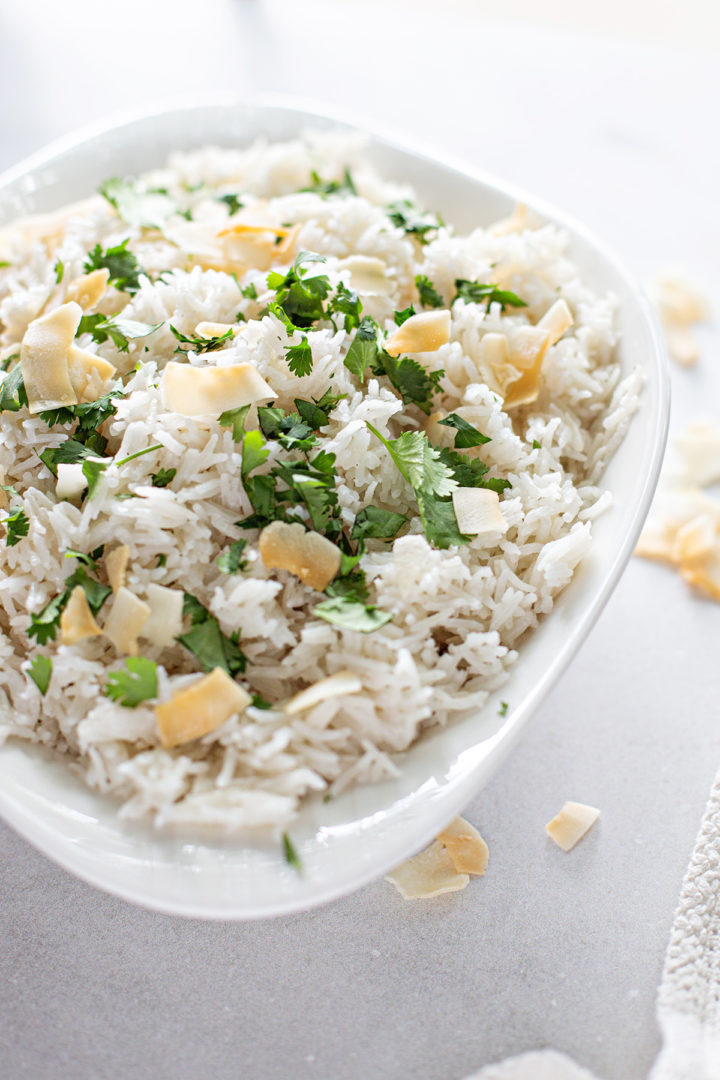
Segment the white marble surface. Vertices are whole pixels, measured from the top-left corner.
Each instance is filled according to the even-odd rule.
[[[661,567],[635,561],[575,662],[530,725],[519,749],[467,811],[491,846],[489,874],[464,892],[426,904],[406,904],[384,881],[318,911],[264,924],[215,925],[150,914],[95,891],[54,866],[4,827],[0,827],[0,1069],[4,1080],[229,1079],[453,1080],[506,1055],[551,1044],[608,1080],[639,1080],[657,1052],[654,999],[676,898],[720,753],[716,648],[720,608],[691,597],[681,582]],[[720,286],[717,140],[713,138],[720,82],[712,56],[526,26],[511,30],[449,2],[442,17],[401,3],[389,9],[309,2],[127,3],[120,9],[79,2],[48,9],[33,1],[0,13],[0,165],[9,164],[49,138],[118,107],[187,91],[260,89],[293,92],[363,112],[511,179],[584,219],[643,277],[668,261],[685,264],[714,296]],[[704,360],[695,372],[674,371],[674,424],[720,412],[720,335],[711,328],[703,332]],[[547,841],[542,827],[567,797],[601,806],[602,821],[575,852],[566,856]]]

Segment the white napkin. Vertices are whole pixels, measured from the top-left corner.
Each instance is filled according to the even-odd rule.
[[[672,930],[658,1001],[658,1018],[663,1037],[663,1049],[650,1075],[650,1080],[720,1080],[720,773],[717,774],[693,854],[684,880]]]

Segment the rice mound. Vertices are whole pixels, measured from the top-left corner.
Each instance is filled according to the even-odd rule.
[[[233,828],[287,825],[305,795],[396,776],[404,752],[425,729],[477,712],[508,677],[520,639],[546,615],[591,546],[592,519],[610,503],[600,484],[603,468],[624,435],[642,384],[639,370],[622,380],[615,353],[614,298],[591,293],[566,255],[566,236],[550,224],[510,231],[479,228],[462,237],[441,225],[424,243],[391,222],[384,206],[414,193],[375,174],[358,138],[312,134],[291,143],[181,153],[142,180],[221,229],[230,209],[216,195],[231,190],[276,222],[302,225],[294,248],[321,253],[331,285],[352,283],[340,260],[358,254],[382,259],[388,268],[389,295],[360,293],[364,311],[391,333],[394,312],[418,303],[414,278],[425,273],[450,305],[456,278],[501,283],[527,301],[522,309],[455,301],[449,343],[421,359],[428,367],[445,371],[432,408],[461,415],[492,440],[477,450],[493,475],[511,481],[499,503],[509,529],[501,539],[436,550],[425,538],[414,493],[367,424],[388,438],[423,427],[428,417],[402,401],[387,380],[370,376],[363,386],[342,363],[352,336],[325,321],[306,332],[314,360],[311,373],[297,378],[287,364],[288,331],[275,316],[259,314],[271,298],[262,269],[236,275],[195,264],[165,233],[126,224],[100,195],[72,212],[54,243],[35,239],[25,227],[3,230],[8,266],[0,270],[0,347],[17,345],[31,320],[64,302],[66,284],[82,274],[88,251],[126,240],[147,274],[133,297],[110,287],[97,310],[162,327],[130,343],[129,352],[82,337],[80,345],[111,360],[124,375],[124,394],[103,430],[116,460],[159,442],[164,448],[104,474],[94,495],[78,505],[56,498],[54,480],[37,455],[67,439],[68,431],[22,411],[1,413],[0,480],[17,488],[30,524],[27,537],[0,550],[0,736],[34,740],[63,754],[90,786],[118,798],[122,817]],[[186,359],[195,366],[253,363],[278,395],[273,405],[292,410],[294,398],[319,399],[328,388],[343,396],[319,433],[319,448],[336,455],[337,491],[343,522],[350,528],[362,507],[377,502],[410,518],[404,534],[393,542],[369,541],[362,561],[373,605],[392,613],[392,621],[369,634],[344,629],[312,615],[322,596],[287,571],[266,569],[258,551],[258,531],[236,526],[253,511],[241,479],[241,447],[214,416],[181,416],[164,407],[158,376],[179,345],[168,326],[190,336],[200,321],[235,324],[238,311],[246,317],[230,345]],[[86,552],[122,541],[131,548],[126,586],[141,599],[152,582],[196,595],[228,635],[238,630],[248,666],[241,683],[273,704],[272,709],[251,707],[202,739],[171,750],[161,748],[153,705],[125,708],[104,695],[107,676],[125,661],[106,637],[39,647],[27,634],[30,618],[59,593],[75,564],[67,550]],[[575,325],[546,354],[539,399],[510,413],[478,375],[475,357],[483,334],[538,321],[560,295],[570,305]],[[142,641],[141,654],[157,663],[159,702],[198,676],[199,662],[181,644],[161,648]],[[300,690],[334,672],[356,672],[363,689],[289,716],[280,706]],[[348,167],[358,195],[305,193],[313,170],[338,179]],[[245,571],[223,574],[216,560],[230,542],[247,538]],[[53,657],[52,680],[44,697],[26,672],[38,653]],[[150,482],[157,469],[177,469],[172,483],[161,489]],[[270,467],[281,450],[270,442]],[[254,406],[245,426],[258,427]],[[257,301],[241,293],[252,282]],[[286,271],[293,254],[273,268]]]

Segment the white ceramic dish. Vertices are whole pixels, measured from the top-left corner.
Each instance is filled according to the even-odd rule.
[[[581,227],[554,210],[484,174],[436,159],[425,151],[408,147],[379,132],[369,136],[369,155],[386,176],[410,181],[424,203],[462,231],[505,215],[519,199],[570,233],[572,255],[588,282],[597,290],[611,290],[619,297],[620,355],[624,370],[640,363],[647,377],[641,407],[604,478],[616,501],[613,509],[596,523],[592,553],[543,625],[522,645],[520,658],[502,694],[513,706],[501,720],[495,698],[475,717],[428,736],[404,756],[400,779],[352,791],[326,805],[317,799],[306,806],[291,832],[305,867],[301,875],[285,864],[278,844],[256,843],[215,835],[169,833],[118,821],[114,802],[87,789],[63,761],[52,760],[36,747],[10,742],[0,749],[0,813],[13,828],[58,863],[91,883],[131,901],[165,912],[212,919],[251,919],[294,912],[338,898],[379,876],[427,843],[474,796],[510,750],[535,707],[549,691],[593,625],[627,564],[654,493],[666,438],[669,403],[669,383],[661,333],[644,294],[609,253]],[[287,139],[306,127],[339,128],[357,126],[330,114],[279,102],[243,103],[216,99],[130,118],[59,141],[0,177],[0,226],[23,213],[48,211],[92,193],[106,176],[136,173],[160,164],[171,150],[210,144],[244,144],[259,136]]]

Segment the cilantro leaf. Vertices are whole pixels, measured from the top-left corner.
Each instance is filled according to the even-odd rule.
[[[153,486],[160,488],[167,487],[175,477],[177,470],[176,468],[164,469],[162,468],[156,473],[151,474],[151,481]]]
[[[47,691],[52,673],[52,659],[44,655],[37,655],[27,669],[27,673],[43,696]]]
[[[456,429],[454,445],[456,449],[460,449],[472,447],[488,443],[491,440],[467,421],[455,413],[451,413],[445,418],[439,421],[440,425],[451,427]]]
[[[191,617],[191,627],[189,631],[175,639],[194,654],[204,671],[210,671],[220,666],[231,677],[245,670],[247,659],[239,648],[236,641],[222,633],[218,620],[191,594],[185,593],[184,613]]]
[[[257,300],[258,296],[257,291],[255,284],[251,282],[247,285],[241,289],[241,294],[244,298],[252,300]]]
[[[77,421],[77,426],[72,435],[73,439],[99,455],[104,454],[107,446],[107,440],[98,430],[104,422],[116,414],[117,406],[114,399],[123,397],[123,390],[117,387],[95,401],[41,412],[39,416],[49,426],[72,424]]]
[[[41,460],[55,477],[57,477],[57,466],[62,463],[76,463],[84,460],[94,452],[83,443],[70,437],[58,446],[46,448],[39,456]]]
[[[273,707],[272,703],[268,701],[259,694],[254,692],[252,695],[252,706],[263,710],[272,709]]]
[[[362,382],[367,368],[375,363],[378,355],[377,334],[377,326],[371,318],[365,317],[361,321],[346,355],[344,359],[344,366]]]
[[[234,442],[238,442],[242,440],[244,436],[244,424],[250,405],[246,405],[233,409],[224,411],[218,418],[220,426],[232,428]]]
[[[199,354],[205,352],[215,351],[222,348],[224,345],[233,339],[234,335],[232,328],[228,329],[225,333],[207,338],[199,335],[189,336],[182,334],[170,323],[170,329],[175,338],[182,344],[190,345],[189,349],[176,348],[175,353],[186,354],[191,350]]]
[[[346,398],[345,394],[334,395],[329,388],[320,399],[309,401],[301,399],[294,399],[294,404],[301,419],[314,431],[328,424],[330,414],[341,399]]]
[[[235,214],[245,205],[240,200],[238,194],[229,193],[217,196],[217,201],[224,203],[228,208],[229,217]]]
[[[328,622],[341,627],[363,633],[373,632],[391,620],[392,614],[371,605],[366,605],[357,601],[340,597],[334,597],[321,603],[314,608],[314,614]]]
[[[247,540],[242,539],[232,543],[218,558],[216,562],[217,567],[224,573],[231,575],[243,571],[247,568],[247,561],[241,557],[247,545]]]
[[[82,316],[76,334],[76,338],[85,333],[90,333],[95,343],[102,344],[110,338],[118,349],[123,352],[129,352],[129,341],[148,336],[158,330],[164,324],[161,322],[153,325],[123,318],[119,315],[109,317],[99,313]]]
[[[404,403],[415,403],[427,416],[431,412],[433,395],[438,391],[439,380],[445,375],[443,370],[430,371],[417,361],[407,356],[395,358],[383,350],[378,353],[377,363],[374,368],[375,374],[385,374],[401,397]]]
[[[308,192],[317,194],[324,198],[334,195],[357,195],[357,191],[351,175],[347,167],[344,171],[342,180],[336,180],[324,181],[315,170],[311,170],[311,184],[305,188],[299,189],[303,192]]]
[[[57,259],[53,267],[55,275],[56,284],[60,284],[62,282],[64,275],[64,266],[63,262],[59,259]]]
[[[31,622],[27,632],[29,637],[35,637],[40,646],[55,638],[62,612],[68,601],[73,588],[79,585],[83,587],[92,613],[96,615],[112,591],[110,587],[103,585],[89,577],[84,567],[80,566],[66,579],[64,590],[48,602],[42,610],[31,615]]]
[[[254,430],[246,433],[243,438],[241,472],[243,482],[250,472],[264,463],[270,453],[267,447],[260,431]]]
[[[301,343],[295,346],[291,346],[287,349],[285,354],[288,365],[291,371],[298,377],[302,377],[310,374],[313,366],[313,358],[311,348],[308,341],[307,336],[303,336]]]
[[[526,302],[509,290],[503,290],[496,285],[476,282],[466,279],[455,279],[456,293],[454,300],[462,299],[467,303],[478,303],[487,302],[488,308],[491,303],[498,302],[503,310],[508,306],[517,307],[523,307],[527,306]]]
[[[385,209],[388,216],[393,225],[403,229],[405,233],[413,236],[422,244],[426,244],[428,240],[427,234],[431,231],[437,230],[443,223],[439,216],[421,213],[410,200],[405,199],[389,204]]]
[[[87,491],[88,498],[92,498],[99,482],[100,478],[111,463],[110,459],[104,461],[93,458],[86,457],[83,462],[82,469],[83,475],[87,481],[88,486]]]
[[[450,469],[459,486],[466,487],[486,487],[499,493],[512,486],[509,480],[499,478],[487,477],[489,469],[488,465],[478,458],[471,459],[455,450],[444,447],[438,450],[441,462]]]
[[[20,353],[18,352],[7,356],[0,361],[0,372],[7,372],[9,369],[11,364],[20,359]]]
[[[100,186],[99,192],[113,207],[124,221],[131,225],[150,228],[160,228],[166,219],[177,212],[177,206],[165,191],[141,191],[129,180],[118,178],[110,178]]]
[[[328,306],[327,312],[330,317],[335,314],[343,316],[343,327],[346,333],[359,326],[361,320],[362,304],[356,291],[349,289],[341,282]]]
[[[118,670],[110,673],[105,688],[105,694],[125,707],[136,708],[141,702],[157,697],[157,663],[143,657],[136,657],[130,656],[125,660],[126,670]]]
[[[415,283],[419,293],[420,303],[426,308],[441,308],[445,306],[443,298],[430,280],[426,275],[419,274],[415,278]]]
[[[23,538],[28,535],[29,529],[29,520],[23,508],[15,508],[4,520],[7,527],[6,546],[15,546]]]
[[[314,262],[325,262],[325,258],[320,255],[302,250],[297,256],[291,268],[285,275],[272,271],[267,274],[267,286],[276,292],[275,303],[268,306],[268,311],[273,313],[291,327],[307,328],[325,315],[323,302],[330,293],[330,283],[327,275],[317,275],[309,276],[305,263]]]
[[[407,521],[405,516],[396,512],[388,511],[373,505],[369,505],[359,512],[352,527],[350,538],[354,540],[363,540],[367,538],[381,539],[385,540],[394,538]]]
[[[65,552],[65,558],[74,558],[83,563],[89,568],[94,571],[96,570],[96,561],[102,554],[105,546],[101,544],[99,548],[88,554],[77,551],[73,549],[67,549]]]
[[[110,272],[109,282],[122,291],[132,295],[140,289],[140,275],[146,273],[139,265],[135,256],[127,247],[130,238],[126,238],[121,244],[109,248],[104,251],[99,243],[89,252],[84,264],[84,269],[87,273],[104,268]]]
[[[0,386],[0,412],[5,411],[17,412],[29,403],[25,389],[20,363],[10,373],[6,375]]]
[[[397,326],[401,326],[410,318],[416,314],[416,309],[412,305],[400,311],[395,311],[393,317]]]

